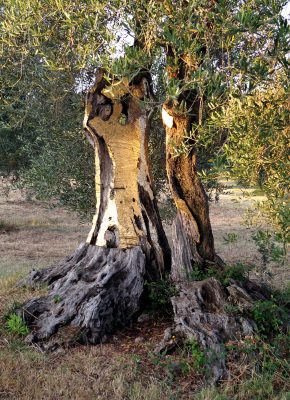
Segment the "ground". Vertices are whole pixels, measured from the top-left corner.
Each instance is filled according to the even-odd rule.
[[[0,278],[19,272],[23,273],[28,271],[33,267],[37,268],[48,265],[73,252],[79,243],[85,240],[90,228],[90,222],[82,220],[75,214],[61,208],[38,201],[27,201],[21,191],[17,190],[8,192],[3,190],[0,184]],[[220,201],[210,203],[211,220],[215,239],[216,252],[229,264],[240,262],[247,264],[259,265],[261,257],[251,236],[258,228],[254,226],[249,227],[249,219],[247,220],[245,214],[255,201],[260,201],[265,198],[260,195],[253,195],[253,190],[242,190],[235,186],[228,189],[224,194],[220,195]],[[273,275],[272,282],[278,285],[289,280],[290,274],[288,266],[277,268],[275,264],[271,264],[271,271]],[[165,223],[167,233],[170,238],[170,226]]]
[[[166,316],[137,322],[127,329],[114,335],[108,343],[98,346],[78,346],[50,354],[44,353],[39,347],[28,348],[22,340],[7,331],[3,316],[13,304],[37,294],[15,286],[20,277],[33,267],[37,268],[48,265],[73,251],[81,241],[85,239],[90,227],[90,223],[65,210],[42,202],[25,200],[19,191],[9,193],[8,197],[2,194],[0,201],[0,308],[1,317],[0,336],[0,399],[27,400],[89,399],[102,400],[109,399],[124,400],[191,399],[212,400],[233,399],[237,400],[268,399],[286,400],[290,397],[275,397],[275,388],[288,385],[276,371],[270,379],[267,375],[252,374],[251,366],[254,361],[241,354],[229,360],[230,378],[224,385],[224,398],[214,389],[201,389],[204,384],[205,369],[196,363],[200,354],[193,348],[182,349],[172,356],[157,356],[153,351],[170,322]],[[250,237],[257,228],[244,225],[244,212],[253,202],[253,196],[241,197],[242,191],[236,188],[221,196],[219,203],[211,203],[211,217],[218,254],[228,263],[242,262],[248,264],[260,264],[260,255]],[[273,281],[277,287],[289,279],[289,270],[285,265],[279,268],[272,265]],[[248,379],[245,384],[239,385],[245,376]],[[232,391],[238,386],[236,393]],[[237,343],[238,347],[245,344]]]

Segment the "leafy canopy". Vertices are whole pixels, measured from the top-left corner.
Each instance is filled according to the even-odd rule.
[[[138,1],[122,0],[101,1],[85,0],[70,2],[62,0],[3,0],[0,11],[0,79],[1,89],[0,142],[9,141],[1,147],[12,150],[12,165],[24,165],[28,171],[27,178],[45,195],[63,196],[65,182],[74,181],[80,190],[79,204],[92,197],[91,172],[92,159],[81,135],[80,124],[83,105],[83,93],[92,81],[95,69],[102,65],[109,73],[131,79],[141,69],[151,69],[157,98],[149,106],[158,110],[164,100],[171,98],[179,112],[189,112],[180,100],[182,94],[189,91],[201,100],[197,121],[188,132],[184,132],[184,142],[177,152],[187,152],[194,140],[200,159],[200,173],[204,180],[219,176],[224,170],[244,183],[261,185],[269,197],[268,211],[282,230],[288,212],[285,207],[287,180],[286,138],[288,134],[289,112],[287,106],[289,26],[280,13],[287,2],[279,0],[212,0]],[[153,119],[153,130],[161,138],[162,134],[159,119]],[[63,179],[54,179],[57,170],[52,160],[57,160],[58,170],[63,172]],[[67,139],[71,138],[79,150],[71,153]],[[82,163],[75,160],[82,157],[85,165],[81,173]],[[182,64],[185,71],[181,78],[179,71]],[[163,157],[154,157],[158,162],[163,161]]]

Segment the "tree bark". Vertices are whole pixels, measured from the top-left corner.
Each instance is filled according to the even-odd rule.
[[[202,268],[206,266],[221,263],[215,252],[213,235],[209,215],[209,209],[207,196],[200,180],[197,174],[197,159],[194,147],[194,143],[189,143],[190,149],[182,149],[185,137],[190,135],[191,124],[192,118],[189,113],[178,113],[172,103],[168,102],[163,105],[162,115],[166,131],[166,163],[167,173],[172,194],[177,210],[177,215],[173,225],[173,243],[172,266],[172,275],[175,280],[189,279],[193,267],[197,266]]]
[[[103,70],[98,70],[95,86],[88,93],[84,123],[86,133],[95,149],[96,165],[96,211],[91,230],[86,241],[70,256],[56,265],[41,271],[32,271],[25,284],[34,285],[45,283],[49,285],[49,295],[28,301],[23,307],[25,319],[33,331],[28,339],[33,342],[46,340],[60,329],[69,324],[81,332],[82,341],[97,343],[103,340],[106,335],[118,327],[125,325],[139,310],[144,288],[144,279],[155,280],[159,279],[170,269],[171,255],[158,212],[152,182],[147,151],[149,127],[146,113],[141,101],[148,93],[149,83],[144,75],[130,83],[125,80],[108,83]]]
[[[202,117],[204,98],[202,98],[196,89],[184,89],[191,73],[199,67],[202,62],[199,56],[206,52],[203,47],[200,54],[195,56],[191,54],[176,54],[175,49],[170,45],[166,48],[167,56],[167,69],[168,77],[180,87],[180,95],[176,98],[167,98],[163,105],[162,112],[162,117],[166,132],[166,166],[169,183],[174,201],[177,209],[177,215],[173,225],[172,277],[176,280],[188,279],[192,270],[195,266],[203,269],[209,265],[222,265],[222,260],[215,254],[214,241],[209,215],[208,199],[197,173],[197,157],[194,137],[192,131],[193,126],[199,126]]]
[[[248,316],[256,300],[264,300],[269,298],[267,291],[262,287],[250,281],[240,282],[231,280],[227,287],[223,287],[217,279],[213,278],[209,278],[202,281],[190,282],[182,282],[178,283],[179,294],[171,298],[174,314],[174,322],[173,326],[165,331],[163,340],[156,350],[160,352],[172,352],[176,348],[182,346],[183,342],[193,341],[199,345],[205,356],[205,367],[204,371],[208,373],[208,379],[216,383],[227,377],[227,371],[225,357],[225,343],[231,340],[239,340],[246,336],[254,336],[256,328],[255,324]],[[238,312],[237,316],[232,314],[228,311],[228,305],[234,305]]]
[[[207,196],[198,175],[197,162],[196,135],[194,137],[192,130],[198,135],[198,127],[201,123],[203,102],[207,99],[201,97],[196,89],[183,89],[192,70],[198,67],[198,62],[186,65],[186,55],[180,56],[175,54],[173,49],[168,46],[167,53],[168,64],[175,67],[172,71],[168,66],[168,74],[171,79],[177,79],[175,84],[180,86],[180,95],[174,99],[169,99],[163,104],[162,115],[166,131],[166,163],[168,179],[177,210],[177,215],[173,224],[172,277],[178,291],[178,295],[171,298],[174,317],[174,324],[165,331],[164,338],[158,347],[156,351],[172,351],[187,341],[197,343],[205,354],[209,377],[216,383],[227,375],[224,353],[225,342],[239,339],[247,335],[254,335],[255,325],[248,316],[255,299],[264,299],[263,290],[249,281],[243,283],[232,280],[226,288],[217,279],[211,278],[199,281],[192,275],[192,271],[197,269],[205,271],[208,267],[215,268],[223,268],[224,264],[215,252],[213,236],[209,216],[209,209]],[[232,315],[227,311],[234,305],[238,310],[238,315]]]

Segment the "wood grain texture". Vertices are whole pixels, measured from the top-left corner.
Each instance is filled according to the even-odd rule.
[[[54,266],[41,271],[33,271],[28,278],[26,284],[37,285],[44,282],[48,284],[49,291],[48,295],[32,299],[25,304],[21,310],[27,323],[33,331],[26,340],[30,342],[37,342],[47,340],[62,327],[68,325],[77,328],[80,333],[78,340],[87,343],[99,343],[112,331],[125,325],[139,309],[140,301],[143,291],[146,260],[144,254],[139,246],[128,249],[109,248],[94,246],[84,243],[71,255]],[[72,338],[66,337],[67,342]]]
[[[93,225],[86,242],[81,245],[73,254],[57,264],[40,271],[32,271],[23,284],[31,286],[46,284],[50,286],[47,296],[32,299],[25,303],[20,311],[24,313],[24,318],[33,331],[27,340],[31,342],[46,341],[61,329],[68,326],[77,328],[83,342],[98,343],[105,339],[107,334],[122,326],[126,325],[139,310],[144,290],[144,280],[159,280],[171,267],[171,252],[161,222],[154,194],[148,160],[148,119],[139,97],[144,95],[144,76],[140,81],[139,92],[136,84],[131,87],[125,82],[108,84],[104,77],[104,71],[100,70],[97,75],[96,83],[88,95],[84,124],[88,136],[95,149],[96,163],[96,213],[93,220]]]
[[[247,336],[252,336],[255,332],[256,327],[254,322],[248,316],[248,312],[253,306],[255,300],[263,300],[267,299],[267,291],[262,287],[250,281],[246,281],[242,283],[232,280],[226,288],[221,285],[219,281],[214,278],[210,278],[202,281],[192,282],[183,282],[178,284],[179,294],[171,298],[174,315],[174,322],[173,326],[165,331],[163,340],[156,350],[160,352],[165,351],[173,351],[176,347],[181,346],[186,342],[194,340],[206,356],[206,360],[211,380],[216,383],[227,376],[227,369],[225,364],[224,349],[225,343],[231,340],[238,340]],[[232,315],[226,310],[229,304],[235,305],[239,309],[240,315]]]
[[[141,100],[145,95],[146,86],[142,77],[139,84],[130,85],[127,80],[117,81],[110,84],[104,79],[104,73],[100,70],[94,86],[90,91],[87,101],[84,123],[85,128],[96,145],[96,188],[97,206],[92,228],[87,240],[88,243],[103,246],[126,248],[141,245],[150,263],[160,271],[170,267],[170,250],[162,226],[155,198],[148,158],[148,142],[149,128],[146,110],[142,107]],[[110,105],[112,113],[108,119],[104,117],[101,111],[105,105]]]

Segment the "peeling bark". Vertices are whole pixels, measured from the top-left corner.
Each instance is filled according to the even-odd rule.
[[[115,84],[107,86],[101,70],[95,84],[88,97],[84,126],[96,144],[96,171],[96,197],[99,199],[92,229],[87,240],[88,243],[103,246],[126,248],[141,245],[143,250],[158,274],[170,267],[170,253],[159,215],[152,185],[151,174],[148,161],[148,119],[145,111],[141,108],[140,99],[145,96],[146,86],[143,79],[138,85],[128,85],[128,82],[119,81]],[[105,106],[109,106],[112,112],[108,119],[103,112]]]

